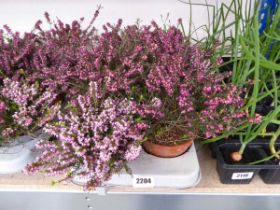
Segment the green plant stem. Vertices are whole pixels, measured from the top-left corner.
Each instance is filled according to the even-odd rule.
[[[276,151],[275,144],[280,134],[280,126],[275,133],[273,135],[270,141],[269,146],[271,153],[271,154],[275,155],[277,153]],[[280,156],[279,155],[276,155],[276,156],[279,160]]]
[[[253,99],[252,110],[250,114],[252,115],[250,116],[254,116],[257,100],[257,98],[259,90],[259,64],[260,66],[259,57],[260,52],[259,43],[259,32],[258,30],[259,26],[257,16],[255,16],[254,19],[254,38],[256,43],[254,44],[256,45],[255,48],[255,66],[254,83],[253,94],[252,94]]]
[[[247,145],[247,142],[243,142],[241,145],[241,146],[240,148],[238,152],[241,156],[243,154]]]
[[[274,157],[278,155],[280,155],[280,150],[278,151],[274,154],[260,160],[259,160],[252,162],[248,163],[249,165],[253,165],[261,163],[269,160]]]

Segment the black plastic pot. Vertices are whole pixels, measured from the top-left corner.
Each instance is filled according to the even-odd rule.
[[[270,156],[269,145],[269,139],[261,138],[255,140],[247,145],[245,150],[243,154],[242,163],[237,163],[233,162],[230,158],[230,154],[235,151],[238,151],[241,145],[238,138],[233,138],[231,139],[225,140],[218,142],[212,144],[212,157],[215,157],[217,160],[217,171],[219,175],[221,182],[225,184],[249,184],[256,174],[260,173],[260,176],[265,183],[272,184],[280,184],[280,161],[275,158],[268,161],[263,162],[257,165],[249,165],[248,163],[265,158]],[[278,151],[280,148],[280,139],[276,143],[276,150]]]
[[[230,154],[235,151],[238,151],[240,147],[240,143],[238,139],[233,139],[229,140],[226,140],[219,142],[213,144],[213,151],[216,155],[217,163],[217,171],[219,175],[220,181],[224,184],[249,184],[257,173],[262,169],[262,165],[250,165],[246,164],[257,160],[258,155],[258,151],[260,147],[252,145],[246,147],[242,160],[244,161],[240,163],[235,163],[230,160]]]
[[[267,115],[268,113],[274,110],[274,107],[273,106],[269,106],[264,104],[259,104],[255,106],[257,107],[256,108],[255,112],[263,116]]]
[[[270,184],[280,184],[280,165],[279,159],[275,158],[273,158],[264,163],[266,169],[261,170],[259,174],[261,178],[265,183]],[[261,159],[266,157],[270,155],[269,151],[266,149],[259,151],[259,154]],[[279,149],[279,144],[277,146],[278,148],[276,149]]]

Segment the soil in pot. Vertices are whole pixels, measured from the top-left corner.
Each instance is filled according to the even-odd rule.
[[[235,148],[221,148],[221,150],[224,160],[226,164],[239,165],[245,165],[251,162],[257,161],[256,149],[248,148],[244,152],[240,161],[236,161],[232,159],[232,153],[233,153],[239,150],[238,149],[237,147]]]

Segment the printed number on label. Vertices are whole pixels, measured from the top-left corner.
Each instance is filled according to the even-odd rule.
[[[146,187],[150,187],[148,188],[154,187],[154,179],[153,177],[141,176],[133,176],[133,187],[137,188]]]
[[[244,172],[242,173],[233,173],[232,176],[232,180],[236,180],[251,179],[253,177],[254,173],[255,172]]]

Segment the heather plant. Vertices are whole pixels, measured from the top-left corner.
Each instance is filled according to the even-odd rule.
[[[57,95],[47,90],[42,90],[38,84],[39,83],[31,84],[25,83],[25,80],[19,81],[14,81],[6,77],[3,81],[3,85],[0,90],[0,129],[1,135],[0,143],[5,144],[9,142],[17,137],[24,135],[28,135],[32,136],[34,132],[38,131],[38,130],[44,126],[46,122],[53,118],[60,107],[59,103],[56,102],[57,98]]]
[[[26,79],[30,82],[39,81],[43,87],[60,94],[60,96],[69,97],[76,94],[76,90],[82,90],[90,80],[97,80],[100,76],[94,66],[95,55],[93,49],[97,43],[95,41],[96,29],[92,26],[99,12],[99,8],[95,13],[89,25],[84,30],[82,27],[83,18],[74,21],[70,24],[65,24],[59,19],[56,21],[51,20],[49,14],[45,13],[46,22],[50,25],[50,29],[44,30],[41,28],[42,20],[37,21],[32,31],[23,35],[18,32],[13,32],[8,26],[4,26],[4,30],[0,30],[0,69],[2,73],[2,78],[8,77],[16,80],[20,80],[20,69],[25,69],[28,76]]]
[[[104,77],[99,80],[100,84],[105,83],[108,92],[117,94],[121,93],[129,96],[139,104],[139,121],[143,121],[150,125],[146,135],[147,139],[164,144],[176,144],[186,140],[191,140],[199,138],[210,138],[226,131],[229,132],[234,128],[245,123],[253,123],[260,120],[259,116],[256,118],[248,116],[244,109],[244,101],[240,96],[242,90],[229,83],[224,83],[228,73],[218,73],[217,68],[221,63],[221,59],[214,56],[215,49],[204,50],[200,45],[192,45],[178,27],[172,26],[162,30],[154,21],[149,26],[130,25],[121,30],[121,19],[116,26],[108,24],[104,26],[104,32],[98,37],[98,46],[94,49],[96,54],[95,67],[103,72]]]
[[[5,24],[4,29],[0,29],[0,60],[1,80],[7,77],[16,79],[18,80],[20,76],[20,69],[24,69],[29,71],[33,69],[32,66],[33,56],[39,43],[36,36],[33,32],[29,33],[25,33],[22,37],[19,32],[14,32]]]
[[[66,175],[65,179],[70,179],[77,176],[86,180],[85,189],[88,190],[102,185],[115,173],[125,167],[127,162],[133,160],[139,156],[141,148],[140,143],[144,135],[144,131],[147,127],[146,123],[136,121],[133,115],[137,115],[137,104],[125,98],[117,98],[105,97],[100,90],[101,88],[94,82],[90,82],[88,90],[85,94],[81,95],[69,102],[63,111],[59,111],[56,119],[47,123],[44,127],[44,131],[52,135],[58,139],[54,141],[41,141],[37,146],[44,151],[37,161],[27,166],[27,172],[43,171],[48,175]]]
[[[42,21],[38,21],[35,25],[34,34],[35,32],[40,43],[36,48],[36,49],[32,63],[34,71],[30,77],[30,81],[37,80],[42,81],[43,86],[57,92],[67,93],[66,97],[74,95],[80,90],[83,90],[83,87],[90,81],[98,80],[100,76],[94,65],[94,62],[96,55],[93,50],[97,44],[96,41],[96,30],[93,25],[93,24],[99,13],[99,8],[95,13],[89,25],[84,30],[82,27],[83,17],[79,21],[75,20],[70,24],[65,24],[59,18],[56,22],[51,20],[49,14],[45,12],[45,17],[50,26],[50,30],[42,30],[41,25]]]
[[[147,137],[155,143],[166,144],[176,144],[181,143],[187,140],[204,139],[209,139],[226,132],[230,133],[233,129],[241,125],[259,123],[261,118],[258,114],[253,117],[249,117],[245,109],[245,101],[241,97],[242,90],[230,83],[223,83],[228,76],[227,72],[223,74],[215,71],[216,66],[220,64],[221,60],[216,60],[211,63],[209,54],[197,45],[194,46],[190,46],[184,58],[185,64],[182,75],[179,79],[177,84],[173,84],[173,91],[172,95],[165,94],[157,95],[158,91],[153,94],[157,97],[151,99],[153,102],[156,98],[157,103],[153,107],[156,113],[161,111],[161,115],[155,120],[153,120],[154,116],[144,113],[143,118],[151,122]]]

